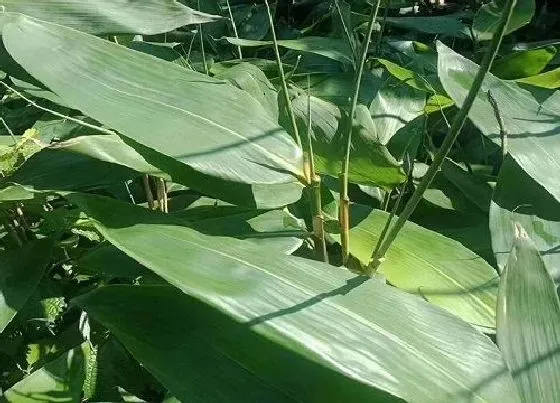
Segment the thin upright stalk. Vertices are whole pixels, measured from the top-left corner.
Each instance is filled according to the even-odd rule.
[[[376,4],[372,9],[365,39],[363,44],[357,72],[355,78],[353,98],[352,100],[346,137],[346,148],[342,171],[339,176],[341,183],[341,188],[339,208],[339,218],[341,233],[342,259],[344,265],[347,261],[349,256],[349,231],[350,221],[348,189],[348,178],[352,138],[353,122],[358,102],[363,73],[371,38],[380,6],[381,0],[377,0]]]
[[[508,148],[507,139],[508,134],[500,111],[496,100],[490,90],[487,93],[488,99],[492,107],[497,121],[499,126],[500,132],[501,143],[502,153],[502,161],[504,160],[508,152]]]
[[[165,181],[163,178],[157,178],[156,181],[156,191],[158,202],[158,207],[160,211],[166,213],[168,212],[167,207],[167,191]]]
[[[149,175],[146,174],[142,176],[143,182],[143,186],[145,191],[146,199],[147,200],[149,209],[152,210],[156,207],[155,206],[152,190],[151,188]]]
[[[376,253],[373,253],[371,262],[368,266],[370,273],[374,273],[383,261],[386,253],[402,228],[415,209],[420,200],[439,170],[445,158],[451,149],[463,126],[470,110],[481,88],[484,78],[491,67],[500,45],[513,10],[517,0],[508,0],[502,12],[499,24],[486,53],[480,65],[479,69],[461,109],[456,115],[447,135],[438,151],[435,155],[433,161],[425,175],[406,205],[399,217]]]
[[[312,137],[311,133],[312,129],[310,79],[309,73],[307,76],[307,144],[306,163],[309,167],[311,183],[308,187],[310,195],[314,241],[314,246],[317,257],[321,260],[328,263],[328,257],[326,245],[324,226],[324,217],[322,211],[321,186],[321,180],[320,176],[316,174],[314,159]]]
[[[409,175],[403,184],[401,190],[393,207],[390,214],[380,235],[373,254],[376,254],[380,248],[394,218],[402,200],[403,194],[405,193],[408,182],[411,175]],[[387,207],[383,210],[387,212]]]
[[[204,70],[207,75],[209,74],[209,70],[208,65],[206,59],[203,34],[202,24],[199,24],[198,28],[200,40],[202,58],[203,62],[203,66]],[[200,12],[200,0],[198,0],[198,9]]]
[[[381,43],[382,36],[385,30],[388,16],[389,12],[389,8],[391,3],[391,0],[387,0],[387,4],[385,6],[384,10],[384,14],[380,29],[380,31],[376,41],[376,45],[375,50],[376,48],[376,54],[379,54]]]
[[[288,115],[295,139],[300,149],[302,149],[302,144],[297,125],[295,115],[294,115],[288,91],[286,78],[280,56],[274,24],[274,22],[268,0],[265,0],[265,5],[267,10],[271,32],[273,39],[273,46],[281,82],[283,95]],[[306,176],[307,184],[311,183],[311,178],[307,177]]]
[[[230,4],[229,0],[226,0],[226,4],[227,6],[230,19],[232,28],[233,31],[236,39],[239,39],[237,28],[233,15]],[[237,45],[237,49],[239,57],[239,61],[243,59],[241,47],[240,45]]]

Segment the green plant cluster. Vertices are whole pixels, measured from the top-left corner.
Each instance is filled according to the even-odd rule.
[[[500,402],[555,403],[560,401],[560,69],[560,9],[551,2],[531,0],[452,1],[351,0],[0,0],[0,402],[442,402]]]

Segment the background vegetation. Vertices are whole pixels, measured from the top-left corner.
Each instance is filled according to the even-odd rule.
[[[560,304],[558,296],[560,229],[560,9],[554,2],[529,0],[455,1],[367,0],[299,0],[278,2],[249,0],[0,0],[0,401],[13,402],[233,402],[558,402],[560,398]]]

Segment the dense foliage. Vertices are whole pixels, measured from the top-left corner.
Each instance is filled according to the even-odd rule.
[[[202,0],[0,0],[0,401],[11,402],[345,402],[560,402],[560,203],[560,8],[550,1],[520,0],[463,1],[363,0]]]

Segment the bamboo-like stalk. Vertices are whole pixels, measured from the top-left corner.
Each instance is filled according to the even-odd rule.
[[[265,4],[267,11],[271,31],[273,39],[273,46],[276,60],[281,82],[283,95],[288,115],[294,136],[298,146],[302,150],[302,144],[297,125],[295,116],[293,112],[292,106],[288,91],[286,78],[279,52],[278,43],[276,33],[274,26],[274,22],[268,0],[265,0]],[[311,183],[311,178],[306,176],[307,184]],[[305,166],[304,171],[305,173]]]
[[[328,262],[328,253],[327,255],[324,227],[324,219],[322,213],[321,188],[321,183],[320,176],[316,174],[315,169],[312,143],[311,132],[311,111],[310,78],[308,74],[307,79],[307,131],[307,150],[304,154],[304,164],[303,168],[305,184],[310,195],[310,200],[313,230],[314,245],[318,258],[325,262]],[[279,51],[277,38],[274,26],[274,22],[268,0],[265,0],[266,7],[273,39],[274,51],[279,72],[283,96],[295,139],[300,149],[304,149],[303,148],[291,102],[288,92],[286,76],[283,67]]]
[[[311,183],[308,187],[310,195],[310,199],[312,214],[312,222],[314,238],[314,246],[317,257],[321,260],[328,263],[328,255],[326,245],[324,226],[324,217],[322,211],[321,188],[321,180],[320,176],[316,174],[313,150],[312,137],[311,97],[310,86],[310,77],[308,73],[307,78],[307,143],[308,143],[306,159],[307,159],[310,172]]]
[[[346,137],[346,148],[342,171],[339,175],[341,186],[339,209],[339,218],[341,234],[342,258],[344,265],[348,261],[349,253],[349,238],[350,216],[349,207],[350,201],[348,195],[348,178],[352,138],[353,122],[358,102],[362,78],[370,42],[380,6],[381,0],[377,0],[376,4],[372,9],[368,25],[367,32],[363,45],[354,84],[354,92],[349,115],[349,119]]]
[[[149,209],[152,210],[156,207],[155,206],[152,190],[150,183],[150,180],[149,175],[146,174],[142,176],[143,182],[143,186],[145,191],[146,199],[147,200]]]
[[[391,3],[391,0],[387,0],[387,4],[385,5],[384,12],[383,20],[382,21],[379,34],[376,41],[376,45],[375,50],[376,48],[376,54],[379,54],[381,43],[382,36],[385,31],[388,16],[389,12],[389,8]]]
[[[377,251],[372,254],[372,258],[368,266],[369,275],[374,273],[383,261],[387,251],[408,219],[415,209],[418,203],[438,172],[445,158],[451,149],[463,126],[470,110],[481,88],[484,78],[491,67],[500,45],[511,16],[516,0],[508,0],[502,12],[499,24],[486,53],[480,65],[479,69],[461,109],[455,116],[454,120],[440,148],[434,157],[433,161],[425,175],[406,205],[401,214]]]
[[[202,58],[203,62],[203,66],[204,70],[207,75],[209,74],[209,70],[208,65],[206,59],[204,43],[203,32],[202,24],[199,24],[198,27],[200,41]],[[200,0],[198,0],[198,9],[200,12]]]
[[[239,39],[237,28],[233,15],[230,4],[229,0],[226,0],[226,4],[227,6],[230,19],[232,28],[233,31],[236,39]],[[243,59],[241,47],[240,45],[237,45],[237,49],[239,57],[239,61]]]
[[[158,208],[161,212],[167,213],[168,211],[168,202],[167,189],[165,181],[163,178],[156,178],[156,192],[157,196]]]
[[[488,99],[492,107],[499,126],[500,132],[501,143],[502,153],[502,162],[508,153],[508,149],[507,138],[508,134],[500,111],[496,100],[493,96],[490,90],[487,93]]]
[[[157,178],[157,187],[158,203],[160,211],[167,213],[168,211],[168,200],[166,183],[164,179],[162,178]]]

